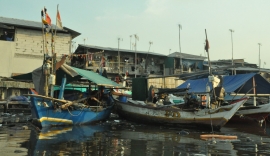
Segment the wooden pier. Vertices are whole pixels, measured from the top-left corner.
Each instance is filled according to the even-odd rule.
[[[10,97],[15,96],[21,96],[30,92],[29,88],[34,88],[34,84],[31,82],[21,81],[17,81],[13,79],[0,77],[0,111],[4,112],[5,113],[10,112],[8,113],[15,112],[23,112],[21,113],[28,112],[26,113],[30,112],[30,101],[16,101],[10,100]]]
[[[15,113],[19,112],[26,113],[24,112],[29,113],[31,113],[30,106],[30,101],[0,101],[0,107],[3,112],[6,113],[17,112]]]

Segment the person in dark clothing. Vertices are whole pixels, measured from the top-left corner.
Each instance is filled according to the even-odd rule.
[[[218,107],[223,103],[225,95],[225,89],[221,86],[217,86],[219,87],[214,88],[216,96],[216,99],[218,103]]]
[[[149,88],[148,93],[148,94],[147,102],[153,102],[154,94],[153,95],[153,90],[154,88],[152,84]]]
[[[104,68],[102,75],[103,77],[108,78],[106,69]]]
[[[4,37],[6,41],[13,41],[13,37],[10,37],[6,31],[4,33]]]
[[[0,38],[0,40],[5,40],[5,36],[3,35],[1,35]]]

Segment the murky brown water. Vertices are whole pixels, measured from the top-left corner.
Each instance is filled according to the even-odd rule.
[[[20,156],[24,155],[31,156],[56,156],[60,155],[71,156],[77,155],[90,156],[120,156],[124,155],[129,156],[168,156],[191,155],[248,155],[261,156],[270,154],[270,124],[268,123],[263,128],[255,124],[228,124],[224,127],[216,134],[234,135],[238,136],[238,140],[204,140],[200,139],[200,134],[210,132],[191,129],[185,129],[160,126],[153,126],[137,124],[115,118],[106,122],[95,125],[87,126],[65,127],[56,127],[48,129],[44,129],[40,132],[26,123],[17,122],[16,124],[8,122],[4,123],[0,126],[0,156]]]

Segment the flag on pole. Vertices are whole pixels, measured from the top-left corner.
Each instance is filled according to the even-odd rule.
[[[45,21],[49,24],[47,25],[51,25],[51,19],[48,13],[47,14],[47,10],[48,9],[44,8],[45,16]]]
[[[43,8],[41,12],[42,19],[42,23],[44,24],[46,32],[49,32],[50,31],[51,23],[51,19],[47,12],[47,10],[44,6],[44,10]]]
[[[49,15],[48,14],[47,12],[46,15],[46,21],[47,21],[50,26],[51,24],[51,19]]]
[[[61,19],[59,10],[57,8],[57,17],[56,15],[57,19],[56,23],[57,27],[58,27],[62,29],[63,29]]]
[[[136,34],[134,34],[135,39],[138,41],[139,41],[139,36]]]
[[[205,49],[207,53],[209,49],[210,48],[209,43],[207,38],[206,40]]]
[[[48,23],[45,19],[44,16],[44,10],[42,8],[41,12],[42,22],[45,26],[49,24]]]

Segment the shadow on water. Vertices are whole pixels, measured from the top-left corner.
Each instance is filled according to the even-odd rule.
[[[13,155],[46,156],[62,155],[71,156],[75,155],[106,156],[167,156],[190,155],[250,155],[268,155],[270,152],[270,134],[269,136],[270,128],[268,124],[266,128],[257,126],[240,124],[228,124],[219,131],[214,134],[235,135],[239,138],[235,140],[220,140],[216,139],[204,140],[200,139],[200,134],[208,134],[212,132],[193,129],[186,129],[174,127],[158,126],[153,126],[138,124],[117,119],[113,119],[96,125],[65,127],[54,127],[47,129],[43,129],[39,132],[32,128],[23,128],[19,125],[14,126],[4,125],[0,127],[0,155]]]

